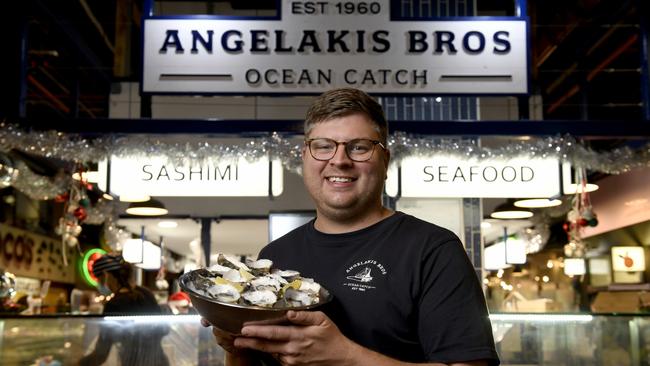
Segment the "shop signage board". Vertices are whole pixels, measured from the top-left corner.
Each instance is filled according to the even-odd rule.
[[[69,283],[75,283],[78,249],[62,245],[61,238],[52,238],[9,226],[4,224],[0,224],[0,268],[17,276],[40,279],[45,279],[58,282]],[[68,266],[64,264],[62,249],[66,251]]]
[[[432,156],[430,157],[411,157],[401,160],[399,170],[396,164],[391,165],[386,183],[386,191],[389,196],[414,197],[465,197],[488,198],[548,198],[560,195],[560,165],[557,159],[549,158],[478,159],[453,156]]]
[[[181,164],[177,164],[162,156],[138,157],[132,157],[126,158],[114,156],[110,158],[110,164],[103,162],[99,164],[99,188],[116,196],[133,195],[145,195],[159,197],[212,197],[216,196],[233,197],[281,195],[283,188],[283,170],[280,161],[270,161],[264,158],[252,162],[242,158],[224,161],[201,162],[189,160]]]
[[[528,18],[502,17],[475,17],[441,18],[415,21],[397,18],[391,11],[392,0],[364,1],[317,1],[283,0],[276,17],[173,16],[145,17],[143,31],[143,92],[153,94],[175,93],[180,94],[317,94],[336,87],[353,87],[377,94],[528,94]]]

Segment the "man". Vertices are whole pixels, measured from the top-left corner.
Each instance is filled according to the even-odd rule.
[[[218,329],[214,330],[218,342],[233,353],[228,359],[233,364],[247,364],[250,349],[269,354],[282,365],[400,365],[411,363],[462,365],[497,365],[499,361],[495,349],[485,301],[478,279],[459,239],[450,231],[399,212],[392,211],[382,205],[382,194],[390,157],[387,147],[387,123],[380,105],[366,94],[356,89],[338,89],[323,94],[310,106],[305,123],[305,143],[302,150],[304,184],[316,204],[317,218],[266,246],[258,257],[272,259],[276,268],[299,270],[303,277],[312,277],[335,295],[332,305],[323,311],[289,311],[286,318],[292,325],[246,325],[239,336],[226,335]]]
[[[119,343],[119,356],[121,365],[136,365],[167,366],[169,362],[161,346],[161,340],[169,331],[166,325],[135,326],[125,323],[119,324],[103,323],[94,350],[79,361],[79,365],[100,365],[106,361],[113,345]],[[103,295],[115,294],[104,306],[103,315],[132,315],[139,314],[160,315],[162,312],[153,294],[148,289],[135,285],[132,280],[132,266],[124,260],[123,256],[106,254],[99,258],[93,265],[93,273],[97,278],[99,283],[98,288]]]

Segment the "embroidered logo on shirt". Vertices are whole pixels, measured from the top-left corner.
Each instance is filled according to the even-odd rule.
[[[375,260],[369,259],[367,260],[357,262],[346,269],[346,279],[351,281],[349,282],[344,282],[343,286],[350,287],[351,290],[363,292],[369,290],[374,289],[377,287],[372,285],[373,280],[379,275],[386,275],[387,271],[383,265]]]

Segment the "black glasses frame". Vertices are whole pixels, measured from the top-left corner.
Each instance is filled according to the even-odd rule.
[[[379,145],[382,149],[386,149],[383,143],[377,140],[368,139],[362,138],[339,142],[332,139],[326,138],[313,138],[305,140],[305,145],[307,145],[309,151],[311,156],[316,160],[321,161],[328,161],[332,159],[336,154],[338,150],[339,145],[344,145],[345,149],[346,156],[351,160],[357,162],[364,162],[369,161],[374,156],[375,146]],[[330,141],[335,144],[335,148],[332,156],[326,159],[317,158],[313,153],[311,147],[311,143],[316,140],[325,140]],[[373,147],[370,154],[368,158],[363,160],[359,160],[355,158],[353,158],[348,150],[348,146],[352,146],[354,142],[358,142],[359,141],[368,141],[372,143]]]

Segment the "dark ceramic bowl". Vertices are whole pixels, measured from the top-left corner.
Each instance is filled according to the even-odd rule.
[[[193,291],[187,284],[197,276],[195,270],[182,275],[179,279],[179,284],[182,290],[190,296],[193,305],[201,316],[209,321],[213,326],[234,334],[239,334],[244,323],[249,322],[282,323],[288,310],[316,310],[331,301],[333,296],[325,288],[321,286],[318,303],[306,306],[285,308],[272,308],[242,305],[218,301]]]

